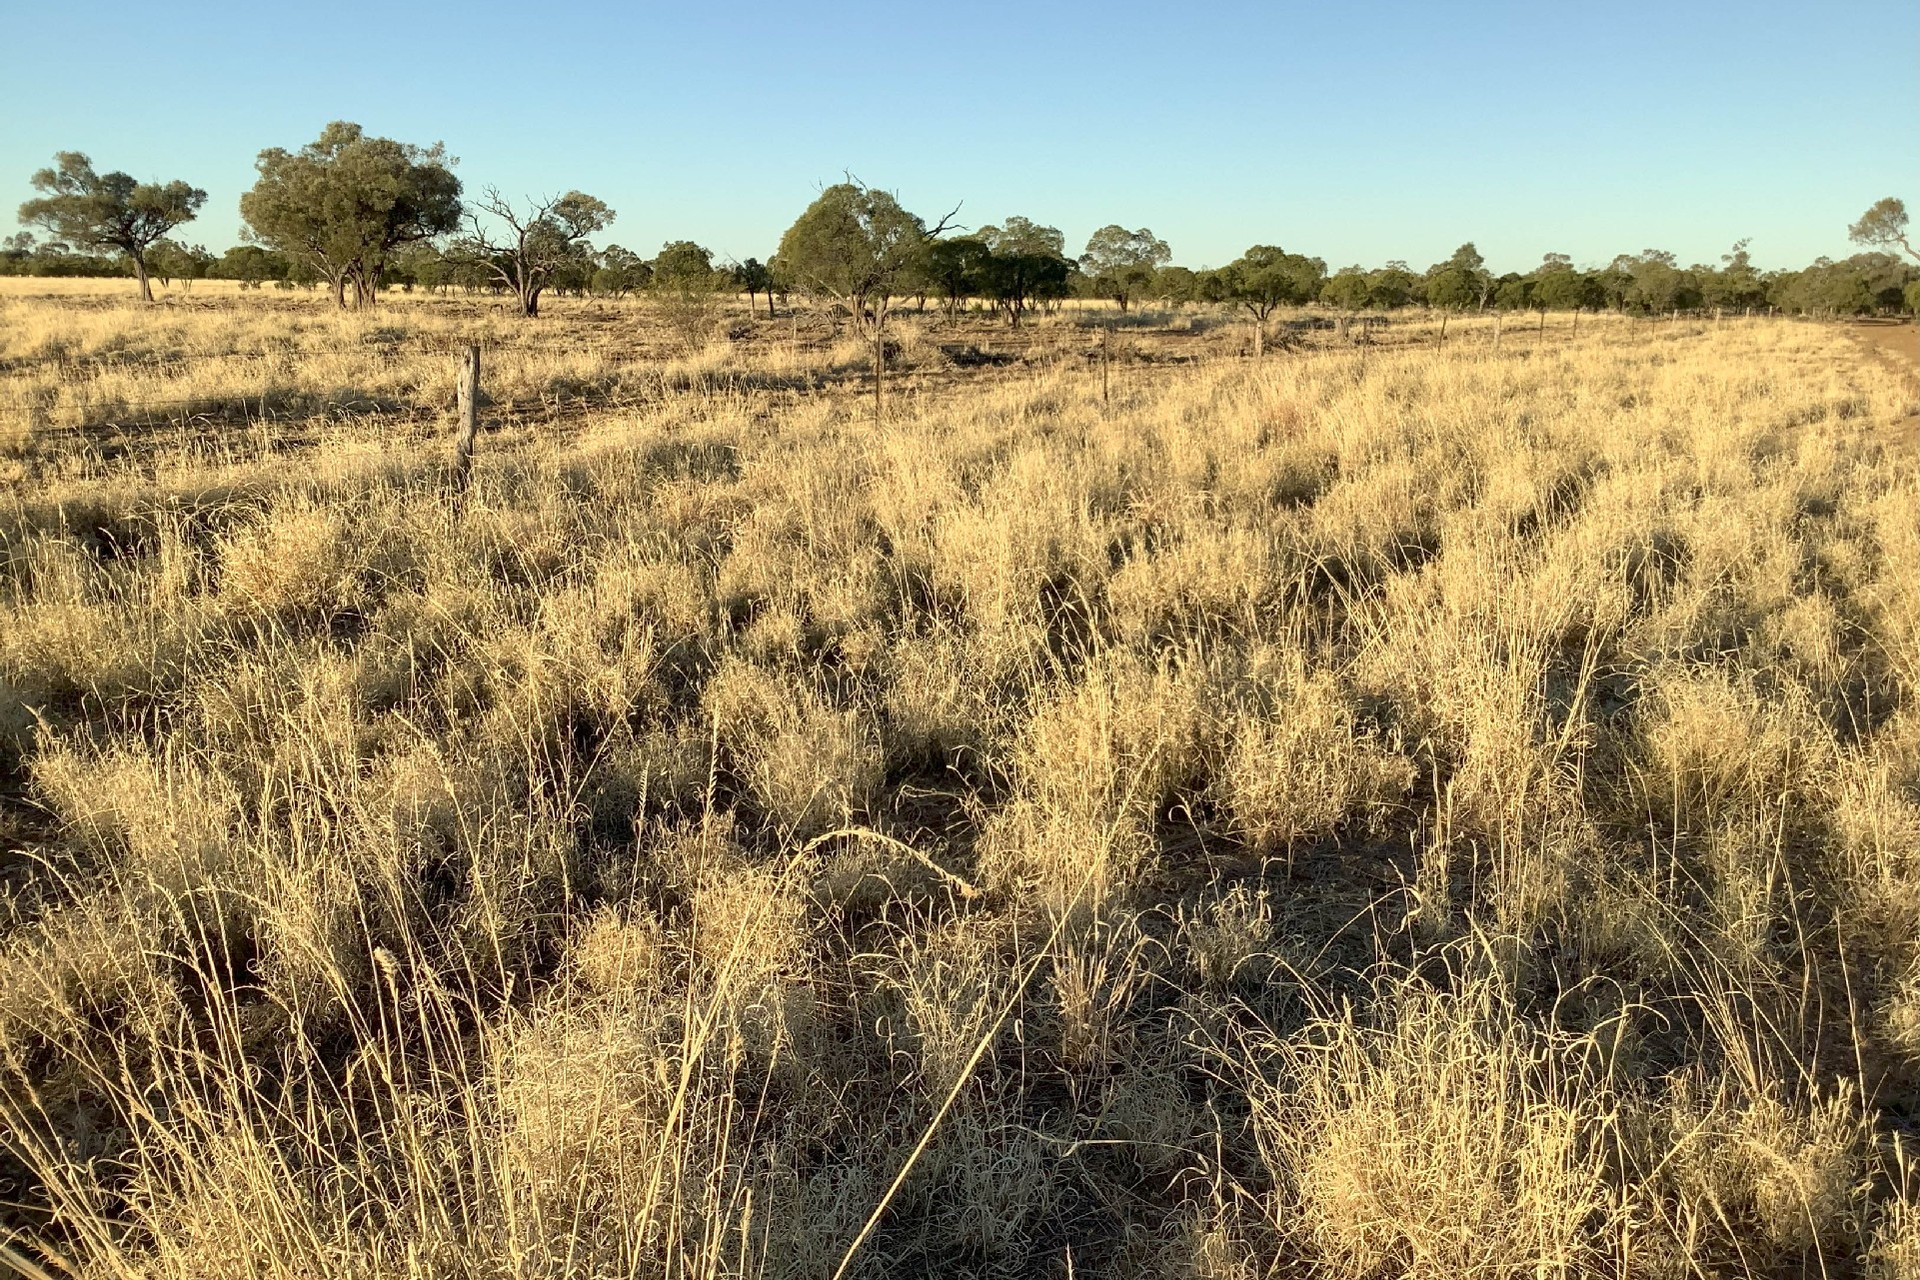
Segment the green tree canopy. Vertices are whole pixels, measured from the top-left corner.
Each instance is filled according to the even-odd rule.
[[[178,179],[167,183],[140,183],[124,172],[96,173],[89,157],[79,152],[58,152],[54,166],[34,173],[31,185],[43,194],[20,205],[17,216],[21,223],[44,228],[57,239],[82,248],[120,251],[133,267],[143,301],[152,302],[147,260],[148,250],[176,227],[193,219],[206,200],[206,192]]]
[[[1321,300],[1328,305],[1347,311],[1359,310],[1367,306],[1370,300],[1371,288],[1367,271],[1357,264],[1342,268],[1324,283],[1321,290]]]
[[[940,298],[949,323],[966,300],[981,293],[983,266],[990,252],[985,243],[975,236],[956,236],[928,242],[916,269],[934,294]]]
[[[1256,244],[1219,273],[1228,298],[1243,306],[1263,325],[1277,307],[1303,304],[1318,297],[1326,277],[1325,260],[1286,252],[1278,246]]]
[[[1131,300],[1150,290],[1156,269],[1171,261],[1170,247],[1145,227],[1130,231],[1116,224],[1110,224],[1093,233],[1079,262],[1096,294],[1115,301],[1124,313]]]
[[[1422,285],[1420,278],[1412,272],[1404,261],[1391,260],[1383,267],[1368,274],[1368,306],[1379,309],[1391,309],[1410,305]]]
[[[1491,273],[1486,269],[1483,257],[1471,241],[1458,247],[1448,260],[1430,267],[1425,280],[1425,295],[1430,305],[1452,310],[1485,305],[1493,294],[1495,283]]]
[[[1058,229],[1040,225],[1024,217],[1014,215],[1001,224],[984,226],[975,234],[986,250],[974,266],[980,291],[995,301],[1014,327],[1035,302],[1065,297],[1073,265],[1064,257],[1064,237]]]
[[[1717,307],[1742,308],[1766,305],[1766,279],[1753,264],[1747,248],[1749,241],[1743,239],[1735,243],[1727,254],[1722,255],[1720,268],[1698,267],[1694,270],[1706,305]]]
[[[637,254],[617,244],[608,246],[601,255],[600,265],[592,276],[591,285],[595,292],[621,297],[648,286],[652,278],[652,266]]]
[[[372,305],[387,257],[402,245],[431,239],[455,230],[461,218],[460,183],[441,144],[426,148],[366,135],[358,123],[332,122],[315,141],[292,153],[276,147],[262,151],[256,160],[257,182],[241,199],[240,212],[255,240],[307,265],[332,286],[337,304],[346,306],[346,286],[352,285],[356,305]]]
[[[848,313],[858,328],[883,324],[890,302],[930,241],[947,229],[952,212],[930,229],[920,218],[904,209],[893,194],[851,180],[827,187],[782,236],[776,259],[785,278],[807,291],[831,299]]]
[[[690,240],[666,242],[652,263],[654,287],[705,291],[713,287],[714,277],[711,251]]]
[[[1894,197],[1886,197],[1874,203],[1849,229],[1849,235],[1854,242],[1889,250],[1897,246],[1916,260],[1920,260],[1920,251],[1916,251],[1907,236],[1908,214],[1903,201]]]
[[[744,261],[733,266],[727,273],[732,284],[736,289],[745,291],[749,294],[750,311],[754,309],[756,297],[762,292],[766,294],[770,318],[774,317],[774,281],[771,269],[754,258],[750,257]]]
[[[1535,272],[1531,297],[1532,304],[1543,309],[1576,310],[1602,306],[1605,302],[1605,297],[1600,285],[1594,278],[1573,268],[1569,257],[1565,254],[1549,253]]]
[[[174,279],[189,280],[205,278],[215,259],[203,246],[187,246],[168,237],[155,242],[148,254],[149,272],[166,284],[171,284]]]

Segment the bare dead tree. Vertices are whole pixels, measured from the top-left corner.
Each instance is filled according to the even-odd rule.
[[[610,224],[616,215],[606,203],[578,191],[537,201],[530,199],[522,211],[496,189],[488,188],[475,210],[466,214],[467,232],[448,249],[446,257],[452,264],[479,267],[516,296],[522,316],[537,317],[540,296],[561,269],[577,264],[590,253],[586,238]],[[482,212],[498,222],[505,231],[491,232],[481,221]]]

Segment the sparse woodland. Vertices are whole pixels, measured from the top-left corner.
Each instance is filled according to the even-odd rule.
[[[1234,303],[1040,310],[1018,325],[895,305],[885,420],[865,392],[869,342],[811,315],[682,297],[549,301],[533,324],[456,295],[339,312],[325,298],[199,290],[177,305],[137,306],[124,285],[27,281],[0,294],[0,1242],[49,1277],[425,1277],[1920,1277],[1920,537],[1911,376],[1837,326],[1782,320],[1452,319],[1399,320],[1370,339],[1275,323],[1262,355]],[[464,495],[446,484],[453,351],[483,344],[487,427]]]

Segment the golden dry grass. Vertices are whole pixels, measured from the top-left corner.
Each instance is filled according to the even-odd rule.
[[[281,297],[209,299],[140,311],[89,293],[0,299],[0,398],[12,396],[0,538],[0,1224],[11,1256],[53,1274],[165,1277],[466,1276],[1920,1276],[1920,526],[1912,451],[1891,442],[1915,388],[1831,327],[1584,322],[1581,333],[1404,326],[1389,346],[1330,343],[1246,360],[1243,325],[1201,313],[1148,320],[1104,404],[1082,313],[1046,317],[1022,334],[911,317],[901,326],[901,395],[876,427],[851,352],[822,327],[729,315],[692,347],[641,304],[570,303],[524,327],[463,299],[400,300],[360,317]],[[464,502],[448,500],[443,443],[453,344],[483,340],[495,418]]]

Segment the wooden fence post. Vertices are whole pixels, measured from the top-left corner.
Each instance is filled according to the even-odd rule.
[[[474,448],[478,425],[478,405],[480,394],[480,349],[478,344],[470,344],[458,358],[456,375],[457,429],[455,443],[455,470],[457,487],[463,490],[469,482]]]
[[[1103,324],[1101,338],[1100,353],[1102,376],[1102,399],[1103,407],[1110,405],[1110,367],[1111,363],[1110,348],[1111,330]]]
[[[1492,337],[1492,347],[1497,350],[1500,344],[1502,317],[1500,313],[1496,312],[1494,318],[1494,323]]]

